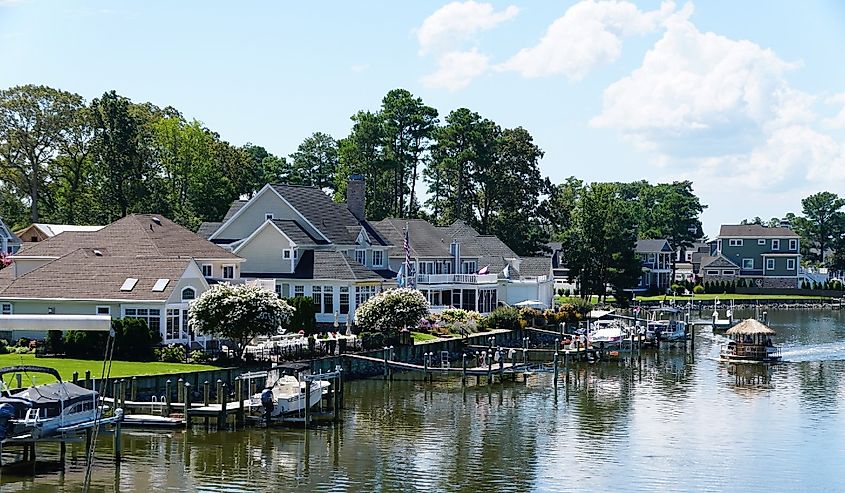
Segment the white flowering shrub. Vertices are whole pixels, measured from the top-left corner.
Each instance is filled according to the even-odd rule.
[[[419,322],[429,314],[429,303],[420,291],[410,288],[398,288],[384,291],[372,297],[357,308],[355,313],[356,324],[366,331],[389,333],[394,333],[405,327],[413,328],[417,326]]]
[[[241,351],[252,338],[261,335],[274,335],[287,328],[295,309],[274,293],[254,285],[239,284],[235,285],[224,283],[212,287],[191,304],[189,311],[189,318],[194,330],[206,334],[235,341]]]

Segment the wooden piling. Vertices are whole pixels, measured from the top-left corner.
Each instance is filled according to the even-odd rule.
[[[72,374],[72,383],[77,384],[78,384],[79,377],[79,373],[78,371],[74,371]]]
[[[383,379],[386,380],[388,379],[389,368],[388,365],[388,349],[386,346],[383,351],[384,367]]]
[[[466,353],[463,353],[462,358],[462,385],[465,386],[467,382],[466,383],[467,373],[467,364],[466,359],[467,361],[467,357]]]
[[[86,369],[85,374],[85,378],[86,386],[89,390],[93,390],[94,389],[94,385],[91,376],[91,371]]]
[[[226,383],[222,383],[221,389],[221,393],[219,399],[221,405],[221,409],[220,414],[218,418],[217,426],[218,430],[227,428],[227,418],[228,414],[227,410],[228,400],[228,391]]]
[[[16,373],[15,376],[16,378],[17,388],[22,388],[22,376],[20,373]]]
[[[190,429],[191,421],[190,414],[189,414],[191,406],[191,390],[190,392],[191,384],[188,382],[184,382],[184,401],[183,399],[184,406],[184,418],[186,426],[186,430]]]
[[[115,462],[120,463],[122,456],[122,437],[121,426],[122,418],[115,423],[113,438],[113,444],[114,458]]]
[[[165,415],[169,417],[171,413],[172,401],[171,387],[172,383],[170,379],[167,379],[165,383]]]
[[[310,409],[311,403],[310,395],[312,382],[308,379],[305,384],[305,415],[304,424],[305,428],[308,428],[311,415]]]
[[[238,411],[236,418],[236,426],[243,427],[245,420],[245,404],[243,394],[243,380],[239,377],[237,377],[235,382],[236,384],[236,391],[237,398],[239,402]]]

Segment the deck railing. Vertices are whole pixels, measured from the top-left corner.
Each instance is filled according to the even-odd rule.
[[[419,274],[417,277],[417,284],[495,284],[499,277],[495,274]]]

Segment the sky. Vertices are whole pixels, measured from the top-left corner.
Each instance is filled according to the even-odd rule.
[[[344,2],[88,1],[0,0],[0,88],[32,82],[78,93],[90,100],[112,89],[134,101],[174,107],[211,128],[233,144],[255,143],[278,155],[289,155],[306,136],[320,130],[342,139],[352,126],[349,117],[360,109],[376,110],[388,90],[403,87],[439,110],[442,118],[456,108],[467,107],[505,127],[525,127],[545,153],[540,169],[556,183],[571,175],[588,181],[689,180],[707,208],[702,217],[705,233],[714,238],[720,225],[758,216],[766,220],[800,210],[802,197],[825,190],[845,195],[845,2],[830,0],[795,2],[713,0],[693,2],[644,1],[422,2],[368,1]]]

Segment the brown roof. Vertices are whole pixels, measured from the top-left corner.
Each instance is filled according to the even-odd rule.
[[[775,227],[768,227],[757,224],[749,224],[747,225],[722,225],[720,229],[719,237],[768,237],[781,238],[790,237],[798,238],[799,235],[789,228]]]
[[[148,214],[133,214],[114,222],[95,232],[65,232],[40,242],[26,244],[17,254],[21,256],[63,256],[78,249],[99,250],[107,252],[109,256],[192,258],[209,259],[239,259],[236,255],[202,238],[185,228],[160,215]]]
[[[78,249],[60,258],[54,260],[9,282],[0,283],[4,287],[0,293],[0,298],[24,299],[29,298],[83,299],[90,300],[106,299],[127,300],[167,300],[182,275],[192,260],[186,258],[148,257],[97,255],[90,249]],[[131,291],[121,291],[121,287],[127,278],[137,278],[138,282]],[[152,292],[153,285],[160,279],[169,279],[170,281],[162,292]],[[5,278],[10,268],[0,270],[0,277]]]
[[[733,327],[726,331],[726,335],[754,335],[758,334],[769,335],[774,335],[775,331],[755,319],[746,319]]]

